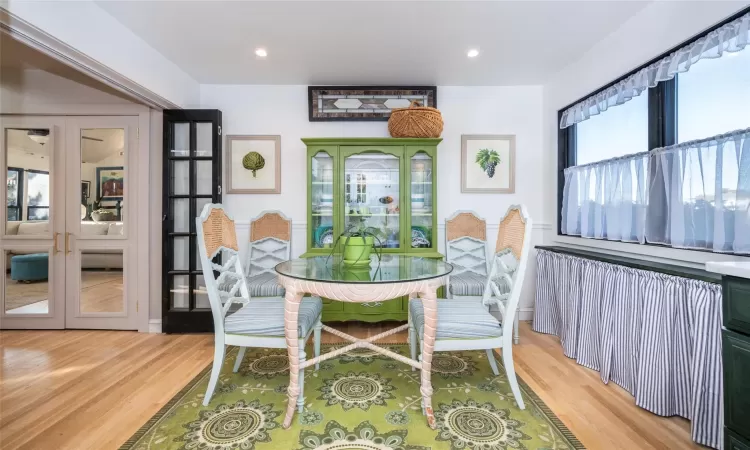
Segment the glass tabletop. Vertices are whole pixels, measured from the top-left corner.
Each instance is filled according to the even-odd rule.
[[[276,272],[285,276],[304,280],[335,283],[393,283],[415,281],[441,277],[449,274],[453,269],[452,265],[438,259],[398,255],[382,255],[379,263],[375,255],[371,256],[370,263],[359,266],[345,265],[339,255],[295,259],[283,262],[274,267]]]

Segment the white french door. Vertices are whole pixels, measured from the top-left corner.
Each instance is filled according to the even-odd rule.
[[[2,185],[7,201],[2,216],[3,281],[0,328],[56,328],[137,329],[137,299],[135,290],[128,281],[135,272],[135,226],[138,203],[132,183],[137,165],[138,118],[129,116],[29,118],[17,123],[6,117],[2,121],[4,175]],[[52,131],[45,138],[35,137],[44,134],[44,128]],[[46,262],[49,270],[45,273],[43,267]]]
[[[138,121],[136,117],[73,117],[67,119],[66,192],[66,316],[65,320],[66,328],[137,329],[136,296],[126,281],[135,271],[135,251],[134,240],[137,203],[134,195],[132,169],[137,167],[137,133]],[[88,185],[88,198],[82,195]]]

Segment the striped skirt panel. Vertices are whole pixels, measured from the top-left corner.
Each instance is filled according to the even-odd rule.
[[[722,448],[723,410],[723,388],[721,350],[721,287],[715,284],[565,255],[540,249],[537,253],[537,286],[533,325],[535,331],[560,336],[564,354],[580,364],[598,371],[603,382],[613,381],[633,395],[638,406],[662,416],[678,415],[691,420],[691,434],[695,442],[715,448]]]

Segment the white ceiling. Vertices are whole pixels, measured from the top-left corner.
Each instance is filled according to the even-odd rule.
[[[462,1],[440,2],[412,1],[289,2],[211,1],[184,1],[97,1],[102,8],[202,84],[355,84],[495,85],[540,84],[552,73],[563,68],[649,3],[641,1],[514,1],[484,2]],[[266,47],[269,56],[264,60],[256,59],[255,47]],[[482,52],[478,58],[467,59],[467,49],[477,47]]]

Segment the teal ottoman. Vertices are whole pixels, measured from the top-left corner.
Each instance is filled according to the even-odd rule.
[[[11,257],[11,279],[17,281],[39,281],[48,279],[48,253],[35,253],[37,254],[16,255]]]

